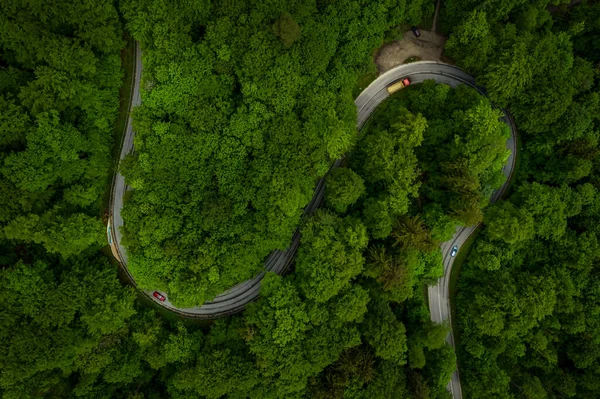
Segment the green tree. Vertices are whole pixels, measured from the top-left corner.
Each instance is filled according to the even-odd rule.
[[[298,251],[296,265],[296,272],[300,280],[299,286],[306,297],[317,302],[325,302],[335,296],[342,290],[349,287],[352,279],[359,275],[363,268],[364,260],[362,252],[367,246],[368,240],[366,229],[359,220],[348,217],[343,219],[325,211],[319,211],[305,223],[301,230],[301,245]]]
[[[367,343],[375,349],[375,355],[383,359],[393,361],[398,367],[406,364],[407,341],[406,336],[406,330],[404,326],[396,317],[386,302],[379,300],[373,300],[369,305],[369,311],[366,316],[362,327],[364,336]]]
[[[487,209],[484,222],[487,228],[486,232],[491,239],[504,241],[508,244],[513,244],[533,238],[534,232],[534,223],[533,216],[529,213],[519,208],[512,203],[507,201],[502,201]]]
[[[362,178],[349,168],[335,168],[329,173],[325,189],[325,203],[332,209],[339,213],[345,213],[349,206],[355,203],[361,197],[365,194],[365,186]]]
[[[396,244],[406,248],[411,248],[426,252],[430,252],[438,248],[438,243],[434,240],[432,238],[430,233],[425,226],[419,215],[411,217],[409,216],[404,216],[398,219],[395,225],[391,236],[396,240]]]
[[[293,18],[289,13],[285,12],[281,14],[281,15],[272,26],[274,32],[280,39],[286,48],[289,48],[294,42],[300,38],[301,34],[301,29],[297,22]]]

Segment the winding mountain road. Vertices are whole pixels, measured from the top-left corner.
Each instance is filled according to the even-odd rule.
[[[475,85],[474,78],[455,66],[431,61],[422,61],[399,66],[381,75],[364,90],[355,101],[358,114],[358,130],[362,127],[381,102],[389,97],[386,87],[402,78],[408,77],[414,85],[429,79],[455,87],[461,84],[465,84],[474,88],[484,95],[486,91]],[[290,247],[284,251],[275,251],[266,259],[264,272],[231,288],[199,307],[191,308],[177,308],[167,300],[163,302],[155,301],[160,305],[183,316],[208,319],[236,313],[244,309],[245,305],[259,297],[260,283],[266,271],[270,271],[280,274],[286,271],[300,243],[300,236],[297,230],[293,235]],[[431,317],[436,322],[450,321],[449,282],[454,258],[450,254],[452,247],[456,246],[461,247],[477,226],[458,228],[452,239],[441,244],[444,267],[444,275],[435,286],[431,286],[428,291]],[[127,269],[127,253],[122,244],[121,228],[123,224],[121,213],[124,193],[129,189],[120,173],[115,173],[110,207],[111,213],[107,230],[109,242],[114,255],[118,259],[135,286],[135,279]],[[507,148],[512,151],[503,171],[507,178],[506,183],[492,195],[491,202],[499,199],[506,189],[514,167],[516,150],[516,127],[510,115],[506,111],[503,119],[511,129],[511,135],[507,142]],[[136,42],[136,63],[131,108],[141,105],[140,84],[142,67],[140,45]],[[322,204],[324,192],[324,178],[317,184],[312,200],[305,209],[305,214],[311,214]],[[130,116],[128,123],[120,158],[122,159],[133,150],[133,139],[134,133]],[[448,387],[454,398],[463,398],[457,370],[452,377]],[[453,334],[451,332],[446,340],[454,346]],[[152,297],[152,291],[144,291],[147,296]],[[342,161],[337,161],[333,166],[338,166]]]

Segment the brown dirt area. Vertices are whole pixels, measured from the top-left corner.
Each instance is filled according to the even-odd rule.
[[[380,74],[399,65],[404,64],[406,60],[416,57],[420,60],[448,61],[442,54],[445,42],[447,40],[444,36],[428,31],[421,30],[421,37],[414,37],[413,31],[404,32],[403,39],[388,44],[382,47],[376,56],[375,61]]]

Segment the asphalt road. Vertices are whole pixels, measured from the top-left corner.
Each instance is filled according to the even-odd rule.
[[[364,90],[355,101],[358,114],[357,128],[360,129],[376,109],[379,104],[389,96],[386,87],[401,78],[408,77],[413,84],[430,79],[455,87],[461,84],[469,85],[485,96],[485,91],[475,85],[474,78],[455,66],[431,61],[422,61],[399,66],[381,75]],[[190,308],[176,308],[168,299],[164,302],[155,301],[162,306],[183,316],[199,318],[214,318],[235,313],[244,309],[245,305],[258,297],[260,286],[264,271],[254,278],[236,285],[200,307]],[[437,322],[443,322],[450,319],[449,292],[449,280],[454,259],[450,254],[452,247],[456,245],[460,248],[477,226],[456,229],[453,239],[441,244],[444,266],[444,275],[435,286],[429,287],[429,298],[431,319]],[[123,196],[128,189],[122,176],[117,172],[114,179],[111,203],[111,216],[108,232],[112,250],[135,286],[135,280],[127,270],[127,253],[121,242],[122,238],[120,228],[123,224],[121,213]],[[292,238],[292,243],[286,251],[274,251],[265,261],[265,271],[271,271],[280,274],[286,271],[298,248],[300,237],[297,230]],[[504,119],[511,129],[511,136],[506,145],[512,151],[503,172],[507,177],[507,182],[492,195],[491,202],[497,201],[506,189],[514,166],[516,150],[516,129],[511,117],[507,114]],[[136,44],[136,62],[135,79],[131,107],[141,104],[139,88],[142,68],[140,45]],[[317,184],[313,198],[305,210],[305,214],[311,214],[321,205],[324,193],[324,181],[322,178]],[[134,132],[129,118],[120,159],[133,150],[133,140]],[[453,375],[448,387],[454,398],[462,398],[458,370]],[[446,340],[454,346],[453,336],[451,332]],[[144,292],[151,297],[153,291]],[[341,162],[337,161],[335,167]]]
[[[429,79],[455,87],[461,84],[465,84],[474,88],[485,96],[485,89],[475,86],[475,79],[457,67],[432,61],[424,61],[403,65],[388,71],[380,76],[358,96],[355,102],[358,108],[358,128],[362,127],[379,104],[389,96],[386,89],[389,84],[405,77],[409,78],[412,84],[422,82]],[[452,239],[441,244],[440,246],[443,256],[444,274],[436,286],[429,286],[428,293],[431,319],[440,323],[446,321],[450,322],[451,315],[449,297],[449,284],[452,267],[455,257],[451,256],[452,247],[456,246],[460,249],[463,244],[475,230],[477,226],[458,228]],[[506,144],[511,153],[502,171],[507,178],[505,184],[490,197],[491,202],[497,201],[506,190],[515,164],[517,130],[511,116],[505,111],[505,115],[502,119],[510,127],[511,135]],[[452,394],[454,398],[462,398],[462,393],[458,369],[453,375],[447,387]],[[454,338],[451,331],[446,340],[454,347]]]
[[[107,229],[108,239],[112,252],[115,257],[121,264],[131,280],[135,284],[133,277],[129,272],[126,266],[128,262],[127,253],[125,249],[122,245],[122,235],[121,228],[123,225],[123,220],[121,214],[125,192],[131,188],[125,185],[124,177],[117,171],[113,179],[112,190],[109,207],[110,211],[109,225]],[[120,154],[120,160],[133,151],[134,143],[134,134],[131,113],[134,107],[141,105],[140,84],[142,71],[141,50],[138,42],[135,42],[135,70],[134,74],[130,108],[130,114],[127,122],[126,131],[124,136]]]

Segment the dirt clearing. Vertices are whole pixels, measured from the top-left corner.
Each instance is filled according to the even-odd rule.
[[[417,39],[411,30],[404,33],[402,40],[396,41],[383,46],[378,53],[375,60],[377,66],[380,74],[392,68],[407,62],[422,60],[427,60],[444,61],[442,53],[446,39],[444,36],[428,31],[421,30],[421,35]]]

